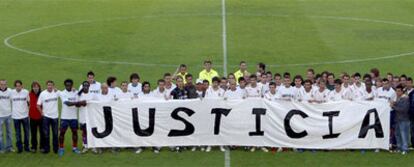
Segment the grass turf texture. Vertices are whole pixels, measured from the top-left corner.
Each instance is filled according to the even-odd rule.
[[[189,72],[197,76],[202,67],[202,60],[212,59],[216,69],[222,74],[221,4],[220,0],[164,0],[116,1],[112,0],[86,1],[82,0],[66,1],[0,0],[0,38],[4,39],[14,34],[43,26],[87,20],[93,20],[92,22],[63,26],[37,31],[13,38],[9,43],[20,48],[55,56],[92,61],[99,61],[179,65],[183,62],[189,66]],[[365,72],[376,66],[383,72],[413,75],[413,56],[356,63],[317,65],[313,66],[283,66],[287,64],[338,61],[394,55],[414,51],[414,27],[388,24],[376,22],[333,19],[324,19],[316,16],[362,18],[414,24],[414,2],[407,0],[347,0],[305,0],[299,1],[283,0],[227,0],[227,23],[229,72],[235,71],[240,60],[249,62],[249,71],[254,71],[254,64],[261,61],[270,64],[282,65],[267,68],[273,72],[289,72],[303,75],[305,70],[310,67],[314,68],[318,71],[327,70],[335,72]],[[154,66],[110,64],[70,61],[60,59],[39,57],[13,50],[4,45],[0,45],[0,77],[10,81],[21,78],[27,87],[32,80],[45,81],[49,79],[56,81],[59,88],[63,88],[63,79],[73,78],[78,86],[85,78],[86,71],[94,70],[98,80],[102,81],[109,75],[116,75],[120,80],[126,80],[131,72],[139,72],[143,80],[149,80],[153,84],[166,72],[174,73],[176,66]],[[194,152],[186,152],[179,154],[163,151],[159,156],[148,152],[138,155],[125,151],[116,156],[109,153],[100,156],[90,155],[75,156],[69,152],[70,137],[68,132],[66,141],[67,155],[60,159],[54,154],[46,155],[26,153],[22,155],[10,154],[0,155],[0,166],[34,166],[38,165],[63,166],[138,166],[220,166],[224,164],[223,153],[217,151],[210,153]],[[404,157],[387,153],[367,153],[362,155],[358,152],[325,152],[297,154],[293,153],[272,154],[233,151],[231,155],[233,166],[272,166],[276,165],[291,166],[392,166],[409,166],[413,163],[412,154]],[[112,18],[125,18],[121,20],[99,21]]]

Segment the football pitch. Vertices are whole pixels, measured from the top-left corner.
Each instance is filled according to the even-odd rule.
[[[108,75],[116,76],[119,81],[128,80],[130,73],[139,72],[142,81],[149,81],[153,84],[167,72],[174,73],[179,64],[187,64],[190,73],[197,77],[204,60],[213,60],[213,66],[219,73],[236,71],[240,60],[246,61],[251,72],[255,71],[255,63],[262,62],[268,65],[267,70],[280,73],[287,72],[304,75],[307,68],[313,68],[318,72],[326,70],[338,73],[368,72],[372,67],[377,67],[383,74],[388,73],[414,75],[414,0],[225,0],[225,13],[223,8],[222,0],[0,0],[0,37],[3,41],[0,45],[0,77],[9,80],[9,88],[14,80],[21,79],[27,90],[34,79],[43,83],[47,80],[55,80],[59,89],[63,89],[63,79],[72,78],[77,86],[86,79],[86,71],[93,70],[98,81],[104,81]],[[84,155],[75,155],[70,152],[70,133],[66,133],[66,155],[60,159],[55,153],[47,155],[27,153],[0,154],[0,166],[189,166],[225,166],[224,154],[217,149],[209,153],[185,151],[181,153],[174,153],[165,148],[160,154],[153,154],[149,149],[137,155],[127,149],[114,155],[109,151],[101,155],[88,154]],[[414,162],[413,153],[403,156],[386,152],[379,153],[354,151],[326,151],[300,153],[290,152],[277,153],[249,152],[238,150],[230,152],[230,166],[412,166]]]

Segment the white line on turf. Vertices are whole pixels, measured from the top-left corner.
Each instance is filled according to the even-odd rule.
[[[226,76],[228,74],[227,71],[227,30],[226,25],[227,27],[226,18],[226,4],[225,0],[222,0],[222,36],[223,54],[223,76]]]
[[[223,55],[223,76],[226,76],[227,74],[227,30],[226,25],[227,27],[226,16],[226,2],[225,0],[221,0],[222,4],[222,37]],[[225,150],[224,157],[224,166],[227,167],[231,167],[230,152],[229,148]]]
[[[10,41],[15,38],[21,36],[31,33],[44,30],[61,27],[72,25],[92,23],[95,22],[101,22],[122,20],[143,19],[148,18],[171,17],[186,17],[209,16],[222,16],[222,14],[214,13],[172,13],[174,14],[158,15],[137,16],[129,17],[117,17],[99,20],[87,20],[54,24],[36,28],[30,29],[26,31],[20,32],[7,37],[3,41],[6,46],[12,49],[25,53],[29,55],[47,58],[51,58],[68,61],[73,61],[87,63],[113,64],[128,65],[148,66],[171,67],[175,67],[178,65],[172,64],[166,64],[144,63],[135,62],[115,61],[91,60],[52,55],[45,53],[37,52],[22,48],[16,46],[11,44]],[[414,55],[414,51],[412,52],[402,53],[398,54],[378,57],[355,59],[344,60],[336,61],[314,62],[306,63],[282,64],[270,64],[267,66],[276,67],[303,66],[321,65],[332,64],[338,64],[353,63],[373,61],[379,60],[390,59]],[[366,22],[388,24],[392,25],[410,27],[414,27],[414,24],[403,23],[399,22],[383,20],[350,17],[334,16],[307,16],[311,18],[327,19],[338,20],[353,21]],[[230,13],[226,13],[227,16],[241,16],[274,17],[296,17],[293,15],[273,14],[259,13],[253,14],[249,13],[245,14]],[[238,65],[231,65],[232,67]]]
[[[224,158],[225,156],[225,165],[223,166],[228,167],[232,166],[231,165],[230,152],[229,148],[227,149],[226,150],[224,154],[225,154]]]

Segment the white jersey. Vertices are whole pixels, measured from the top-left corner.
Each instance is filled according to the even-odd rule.
[[[280,99],[280,97],[276,91],[274,94],[270,92],[272,91],[267,91],[269,92],[265,93],[264,98],[271,101],[275,101]]]
[[[306,91],[306,89],[301,90],[299,93],[298,99],[296,100],[303,101],[308,101],[313,99],[312,93],[313,91],[312,87],[309,91]]]
[[[11,103],[11,94],[12,90],[8,88],[4,91],[1,91],[0,89],[0,117],[6,117],[10,116],[12,112]]]
[[[109,91],[108,93],[104,95],[105,94],[99,93],[101,94],[95,94],[93,98],[93,100],[101,102],[110,102],[115,100],[115,96],[110,94],[109,95]]]
[[[391,88],[390,88],[387,90],[386,90],[382,87],[380,88],[378,88],[376,94],[377,92],[377,96],[375,96],[379,99],[382,99],[387,101],[390,102],[395,102],[397,98],[395,91]]]
[[[315,90],[319,90],[319,88],[318,83],[317,85],[316,83],[312,85],[312,90],[314,91]]]
[[[139,94],[139,95],[138,99],[142,101],[151,100],[155,99],[155,98],[152,92],[148,92],[150,93],[143,93]]]
[[[345,90],[341,88],[341,90],[339,92],[335,89],[330,92],[329,95],[329,100],[332,101],[339,101],[344,100],[346,99],[345,95],[346,91]]]
[[[15,119],[21,119],[26,118],[28,117],[29,107],[28,109],[29,96],[29,92],[25,89],[23,89],[19,92],[16,91],[18,90],[12,90],[11,94],[12,108],[12,118]]]
[[[276,85],[276,91],[277,93],[279,89],[285,85]]]
[[[295,98],[295,92],[296,92],[294,88],[290,86],[289,87],[283,86],[281,86],[277,92],[277,93],[281,100],[294,100]]]
[[[246,97],[250,98],[253,97],[262,97],[263,93],[262,89],[262,85],[257,84],[256,87],[251,87],[253,86],[249,85],[245,88],[246,92]]]
[[[66,89],[62,91],[58,91],[62,104],[61,115],[61,119],[77,119],[77,107],[75,106],[67,106],[67,105],[63,103],[67,101],[70,102],[77,102],[78,100],[78,98],[77,91],[67,91]]]
[[[205,95],[204,91],[202,91],[196,90],[196,92],[199,98],[204,98],[203,94],[204,95]]]
[[[345,90],[341,88],[341,92],[340,90],[339,92],[335,89],[330,92],[329,93],[329,101],[339,101],[347,99],[345,97]]]
[[[177,87],[176,86],[174,83],[170,83],[172,84],[170,88],[167,88],[165,85],[166,94],[169,95],[171,94],[172,90],[173,90]]]
[[[268,92],[270,88],[269,87],[269,83],[264,83],[264,84],[260,82],[259,84],[258,82],[259,87],[263,88],[262,89],[262,93],[263,95],[267,93]]]
[[[243,89],[237,88],[234,90],[228,89],[228,90],[224,92],[224,97],[230,100],[235,99],[241,99],[246,98],[246,91]]]
[[[37,105],[41,105],[42,107],[43,115],[46,117],[53,119],[57,119],[58,117],[58,103],[59,93],[56,91],[48,92],[50,91],[45,90],[43,91],[42,91],[38,98]]]
[[[208,98],[215,98],[222,97],[224,96],[224,92],[226,92],[221,88],[216,89],[218,90],[214,90],[213,87],[210,86],[206,91],[205,97]]]
[[[134,94],[128,91],[126,92],[120,91],[122,92],[118,92],[115,96],[115,98],[120,100],[121,99],[132,99],[136,96],[132,95]]]
[[[138,97],[139,94],[142,93],[142,84],[140,83],[136,83],[138,84],[134,86],[132,83],[129,83],[128,86],[128,91],[132,93],[134,97]]]
[[[355,97],[355,95],[352,88],[350,86],[346,87],[342,86],[341,90],[345,91],[343,93],[343,99],[348,100],[353,100]]]
[[[366,88],[365,83],[363,83],[361,82],[359,86],[355,83],[351,85],[350,86],[351,89],[355,90],[364,91]]]
[[[90,83],[89,89],[89,93],[96,94],[100,94],[101,90],[101,83],[100,83],[96,81],[94,81],[91,85]],[[79,90],[82,90],[82,87],[84,86],[80,85]]]
[[[360,100],[364,100],[375,99],[377,96],[377,94],[375,90],[371,89],[371,92],[369,93],[365,90],[363,93],[362,98],[361,96]]]
[[[363,98],[365,91],[366,90],[356,89],[355,89],[351,92],[353,93],[352,100],[359,100],[363,99]]]
[[[117,97],[115,96],[123,91],[118,87],[108,87],[108,94],[113,95],[111,96]]]
[[[246,91],[246,87],[242,88],[239,86],[241,85],[237,86],[237,89],[241,89],[242,91]]]
[[[86,124],[86,114],[87,110],[86,106],[83,106],[79,107],[79,123],[84,124]],[[97,96],[94,94],[90,93],[84,94],[86,93],[83,93],[79,96],[78,97],[79,101],[86,101],[87,105],[92,99],[93,101],[94,96]]]
[[[313,100],[315,100],[319,102],[327,102],[329,99],[329,95],[330,91],[328,89],[324,89],[322,92],[318,89],[319,90],[315,90],[312,92]]]
[[[158,86],[156,89],[152,91],[152,96],[156,99],[160,99],[164,100],[168,99],[169,95],[166,94],[167,92],[165,89],[161,92]]]
[[[294,92],[294,99],[299,99],[301,95],[301,92],[305,91],[304,87],[302,86],[298,87],[294,86],[293,88]]]
[[[374,85],[371,87],[373,88],[371,89],[376,91],[380,88],[382,87],[378,87],[378,88]]]
[[[352,100],[359,100],[363,98],[365,90],[366,90],[365,86],[366,85],[362,83],[360,84],[362,85],[358,86],[355,84],[351,85],[350,88],[352,91],[353,97],[352,95]]]

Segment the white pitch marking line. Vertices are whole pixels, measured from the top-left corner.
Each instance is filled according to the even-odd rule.
[[[225,0],[221,0],[222,4],[222,37],[223,55],[223,76],[226,76],[227,74],[227,30],[226,25],[227,27],[226,18],[226,2]],[[227,167],[231,167],[230,152],[229,148],[225,150],[224,157],[224,166]]]
[[[227,167],[231,167],[231,163],[230,152],[230,148],[228,148],[226,149],[224,154],[226,155],[224,155],[225,161],[225,165],[223,166]]]
[[[163,15],[150,15],[141,17],[137,16],[127,17],[116,17],[107,19],[97,20],[86,20],[71,22],[62,23],[50,25],[45,26],[31,29],[12,35],[4,39],[4,44],[8,47],[27,54],[40,57],[51,58],[69,61],[81,62],[88,63],[113,64],[128,65],[151,66],[168,67],[175,67],[178,65],[170,64],[160,64],[146,63],[130,62],[114,61],[92,60],[88,60],[75,58],[71,58],[59,56],[50,55],[45,53],[37,52],[25,49],[12,45],[9,41],[14,38],[20,36],[28,34],[34,32],[49,29],[66,26],[71,25],[82,24],[96,22],[102,22],[122,20],[129,20],[143,18],[167,17],[183,17],[206,16],[216,16],[219,14],[209,13],[190,14],[182,13],[175,13],[177,14]]]
[[[132,62],[112,61],[108,61],[98,60],[98,61],[64,57],[60,56],[49,55],[49,54],[32,51],[12,45],[10,42],[11,39],[24,35],[35,32],[43,30],[61,27],[70,25],[83,24],[104,21],[129,20],[133,19],[146,18],[169,17],[183,17],[206,16],[218,16],[223,14],[209,13],[174,13],[176,14],[160,15],[137,16],[129,17],[116,17],[107,19],[97,20],[87,20],[71,22],[62,23],[35,28],[25,31],[17,33],[5,38],[3,42],[6,46],[12,49],[34,56],[50,58],[58,59],[62,60],[89,63],[111,64],[130,65],[149,66],[172,67],[178,66],[174,64],[160,64],[144,63]],[[337,61],[315,62],[307,63],[285,64],[277,64],[269,65],[267,66],[276,67],[303,66],[319,65],[334,64],[339,64],[352,63],[363,62],[396,58],[414,55],[414,51],[412,52],[403,53],[392,55],[379,57],[358,59],[354,59]],[[410,27],[414,27],[414,24],[403,23],[392,21],[381,20],[362,18],[347,17],[333,16],[307,16],[310,17],[324,19],[342,20],[353,21],[367,22],[388,24],[393,25]],[[295,17],[292,15],[284,15],[260,13],[256,14],[242,14],[226,13],[226,15],[239,16],[246,16],[269,17]]]
[[[226,18],[226,1],[224,0],[222,0],[222,36],[223,54],[223,76],[227,76],[228,72],[227,74],[227,30],[226,25],[227,27]]]

